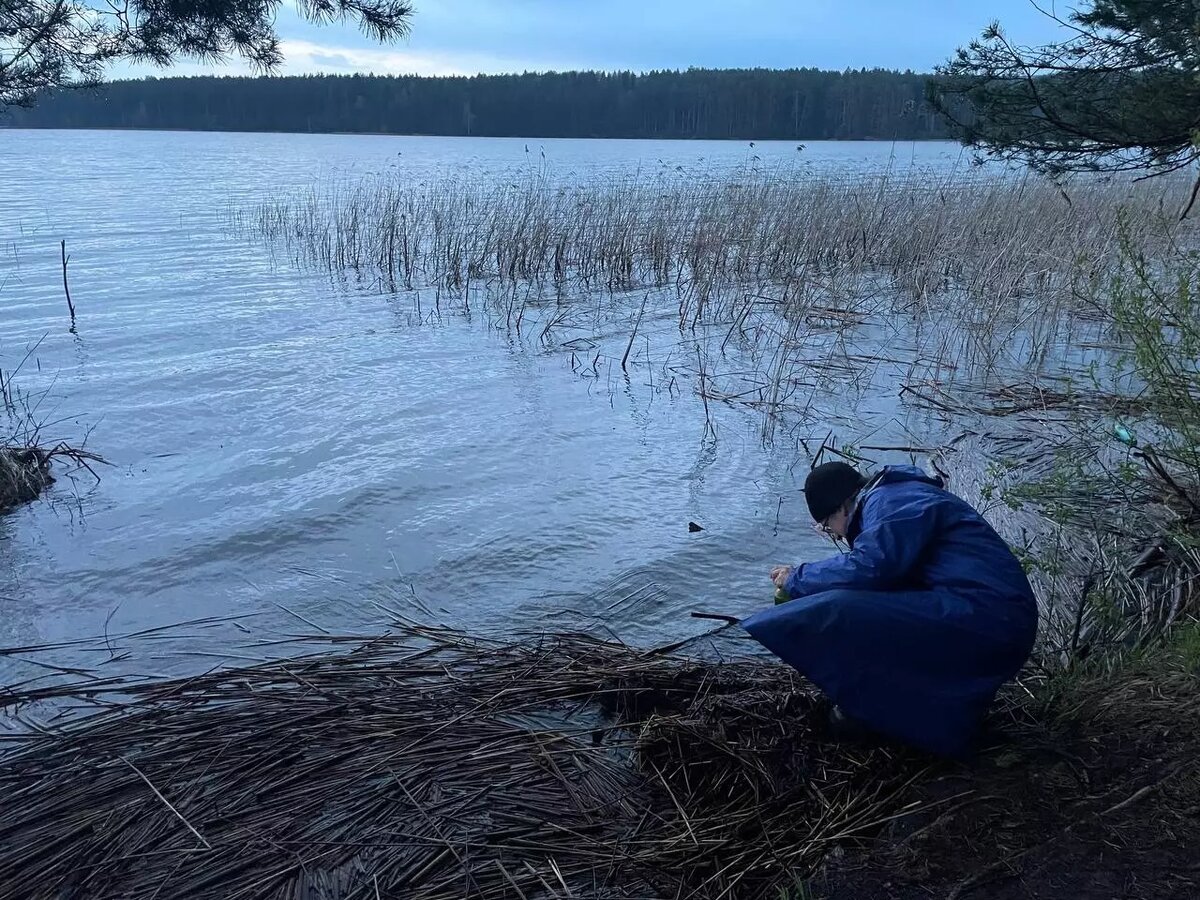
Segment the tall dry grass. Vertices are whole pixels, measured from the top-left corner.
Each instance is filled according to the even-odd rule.
[[[669,390],[680,375],[707,401],[753,407],[762,413],[763,439],[769,441],[785,413],[827,423],[830,411],[813,413],[814,397],[827,385],[863,392],[879,378],[942,382],[1062,371],[1078,363],[1074,346],[1103,338],[1095,308],[1080,301],[1080,287],[1111,266],[1123,239],[1135,234],[1139,251],[1153,256],[1191,234],[1175,215],[1185,186],[1167,178],[1133,184],[1083,180],[1065,189],[1032,176],[996,178],[961,172],[944,178],[888,173],[850,178],[738,175],[722,180],[637,179],[558,184],[539,174],[517,181],[411,184],[393,175],[321,185],[295,198],[271,199],[233,214],[234,224],[303,264],[358,280],[383,292],[412,292],[419,316],[482,306],[502,328],[531,331],[548,344],[558,335],[593,335],[557,344],[572,353],[572,368],[596,377],[648,341],[634,365],[649,361],[652,349],[675,362],[659,372]],[[603,339],[617,335],[618,350],[605,354]]]
[[[616,292],[671,285],[677,292],[680,325],[735,320],[745,311],[743,285],[773,285],[790,307],[835,299],[851,310],[884,293],[903,309],[947,299],[969,319],[979,321],[1068,306],[1075,282],[1104,266],[1119,244],[1119,218],[1152,249],[1171,237],[1177,185],[1166,179],[1133,185],[1084,181],[1067,189],[1031,178],[988,179],[961,175],[943,181],[885,174],[856,178],[777,179],[762,177],[724,181],[632,181],[561,186],[539,177],[520,183],[410,185],[399,179],[375,178],[353,185],[326,185],[296,199],[270,200],[238,216],[241,225],[287,248],[297,259],[336,271],[357,271],[388,291],[434,286],[453,298],[474,285],[522,282]]]

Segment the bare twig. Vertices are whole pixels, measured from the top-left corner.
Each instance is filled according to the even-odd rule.
[[[65,239],[61,241],[61,252],[62,280],[70,315],[72,327],[74,327],[76,322],[76,313],[71,296],[68,283],[67,268],[70,257],[67,255],[65,247]]]

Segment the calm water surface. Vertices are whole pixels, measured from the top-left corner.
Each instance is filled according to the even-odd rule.
[[[228,230],[226,210],[335,178],[391,173],[417,181],[518,178],[536,170],[553,179],[718,177],[748,169],[801,178],[806,172],[852,174],[888,167],[946,170],[964,164],[955,145],[815,144],[595,141],[0,130],[0,368],[9,371],[36,345],[18,380],[35,398],[49,439],[81,440],[112,463],[97,485],[85,474],[60,483],[49,499],[0,518],[0,646],[135,630],[200,617],[253,613],[250,628],[358,628],[386,619],[387,609],[424,607],[428,615],[457,626],[489,630],[606,625],[634,641],[670,638],[700,630],[689,610],[742,613],[769,601],[766,566],[829,551],[809,529],[799,488],[807,463],[793,438],[764,449],[756,414],[718,409],[719,441],[705,441],[703,408],[692,390],[664,390],[650,370],[625,380],[613,366],[586,380],[574,374],[564,353],[543,353],[476,318],[453,317],[414,329],[408,303],[334,285]],[[59,241],[66,239],[79,329],[71,334],[61,282]],[[164,650],[163,668],[185,664]]]

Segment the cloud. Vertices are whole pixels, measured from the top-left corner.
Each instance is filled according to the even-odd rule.
[[[977,0],[608,0],[601,4],[579,0],[417,0],[410,38],[394,48],[380,47],[348,26],[317,27],[294,14],[279,17],[280,32],[291,44],[333,45],[365,71],[447,74],[562,69],[635,69],[706,67],[911,67],[926,70],[948,58],[958,46],[974,38],[993,17],[1000,17],[1016,40],[1038,42],[1051,37],[1056,28],[1025,0],[994,0],[983,10]],[[289,71],[305,71],[314,64],[307,55],[289,61]],[[376,51],[359,57],[347,52],[352,50]]]
[[[335,71],[342,70],[353,70],[353,64],[347,55],[340,53],[326,53],[318,52],[315,49],[308,54],[308,58],[313,65],[318,67],[327,68]]]
[[[285,60],[283,72],[289,74],[320,72],[342,74],[354,73],[438,75],[471,75],[483,72],[521,71],[528,67],[522,61],[478,53],[457,53],[450,51],[415,50],[390,47],[359,47],[328,45],[301,39],[283,39],[280,44]]]
[[[319,73],[338,74],[359,73],[440,76],[486,73],[520,72],[533,69],[572,68],[567,62],[532,64],[529,60],[468,51],[405,49],[374,44],[367,46],[345,46],[295,38],[285,38],[279,43],[285,60],[278,74],[290,75]],[[141,65],[120,64],[113,66],[109,73],[110,78],[134,78],[149,75],[160,77],[200,75],[238,75],[255,74],[244,61],[235,58],[216,64],[206,64],[184,61],[166,68]]]
[[[1025,0],[994,0],[985,12],[976,0],[733,0],[610,0],[603,4],[578,0],[418,0],[411,37],[395,45],[379,45],[348,24],[313,25],[286,5],[280,9],[277,24],[285,57],[282,73],[352,73],[447,75],[579,69],[634,69],[705,67],[891,67],[927,70],[946,59],[957,46],[974,37],[988,20],[998,15],[1018,42],[1039,42],[1053,38],[1057,29]],[[232,60],[216,67],[187,62],[167,70],[124,65],[113,68],[114,78],[148,74],[245,74],[250,70],[242,61]]]

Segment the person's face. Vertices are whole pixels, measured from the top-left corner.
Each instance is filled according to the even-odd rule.
[[[849,524],[848,503],[846,503],[830,516],[814,525],[818,530],[835,538],[842,539],[846,538]]]

